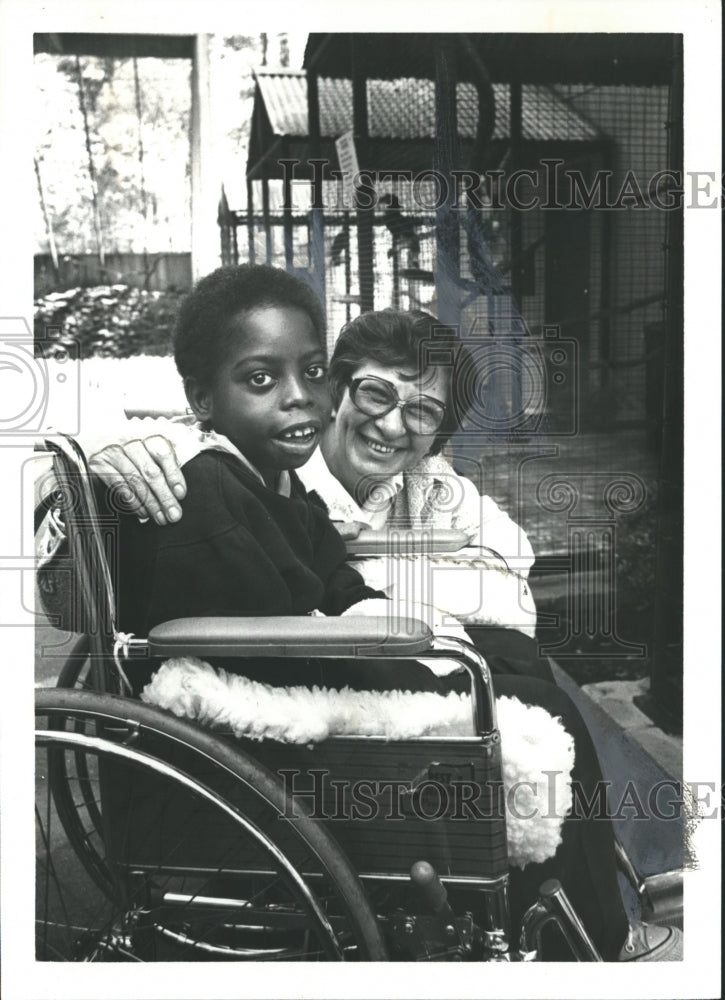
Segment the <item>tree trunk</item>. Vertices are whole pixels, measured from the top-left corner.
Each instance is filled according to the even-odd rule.
[[[88,158],[89,178],[91,187],[94,229],[96,237],[100,267],[105,268],[105,256],[100,215],[100,210],[97,180],[92,150],[84,92],[81,66],[79,57],[75,56],[75,60],[79,100],[79,104],[83,120],[86,150]]]
[[[149,266],[148,243],[148,231],[149,227],[148,210],[148,200],[146,187],[142,125],[142,118],[141,95],[138,71],[138,60],[134,55],[133,64],[134,84],[138,142],[137,144],[140,176],[140,185],[143,221],[143,253],[144,289],[148,290],[151,274],[151,270]]]
[[[53,230],[52,219],[47,210],[39,162],[36,156],[34,159],[34,166],[38,189],[40,201],[52,264],[56,285],[57,286],[59,279],[59,266],[57,249]]]

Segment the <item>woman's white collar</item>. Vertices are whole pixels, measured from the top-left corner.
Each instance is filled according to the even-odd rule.
[[[401,473],[381,482],[382,495],[374,493],[361,507],[329,469],[319,447],[310,459],[297,473],[308,491],[315,491],[325,503],[332,520],[347,521],[367,521],[371,515],[386,506],[385,499],[388,507],[403,485],[403,477]]]

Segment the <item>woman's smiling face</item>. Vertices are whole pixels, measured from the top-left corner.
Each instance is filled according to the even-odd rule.
[[[349,388],[345,388],[332,422],[323,433],[322,450],[328,467],[351,495],[359,499],[375,481],[386,479],[414,466],[428,453],[435,440],[435,434],[425,435],[411,432],[404,426],[401,408],[396,407],[381,417],[372,417],[360,411],[351,400]],[[362,363],[352,374],[352,380],[368,376],[384,379],[393,386],[402,403],[422,394],[431,397],[446,405],[449,375],[444,368],[431,368],[422,374],[415,368],[390,368],[371,361]]]

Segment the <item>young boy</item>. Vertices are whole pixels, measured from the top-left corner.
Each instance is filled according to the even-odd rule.
[[[145,635],[157,623],[180,617],[301,615],[316,610],[336,616],[363,599],[384,597],[366,586],[357,572],[345,563],[345,546],[322,508],[311,501],[292,470],[307,462],[330,415],[322,310],[313,292],[299,279],[272,267],[246,265],[219,269],[200,281],[182,306],[175,331],[174,356],[206,447],[183,467],[188,491],[182,520],[163,528],[128,517],[122,520],[119,614],[122,629]],[[308,668],[296,661],[243,661],[236,666],[246,674],[271,683],[323,682],[321,665]]]

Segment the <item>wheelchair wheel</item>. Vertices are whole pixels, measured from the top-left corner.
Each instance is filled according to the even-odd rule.
[[[107,870],[103,851],[98,849],[99,837],[102,843],[102,822],[94,784],[87,770],[88,758],[82,750],[75,754],[51,754],[48,760],[48,779],[55,811],[78,858],[82,860],[87,872],[102,889],[107,890],[113,885],[112,874]],[[95,690],[92,668],[91,638],[87,635],[80,635],[59,672],[55,687],[70,690]],[[83,731],[83,724],[80,720],[77,724],[78,731]],[[84,798],[84,808],[79,808],[79,798]],[[50,726],[59,724],[51,718]]]
[[[384,960],[386,956],[379,925],[356,875],[333,838],[298,805],[287,800],[281,781],[238,748],[190,724],[131,700],[73,690],[43,689],[36,694],[36,957],[38,961]],[[63,807],[77,813],[73,823],[58,814],[53,776],[61,773],[67,794]],[[88,850],[78,850],[85,830]]]

